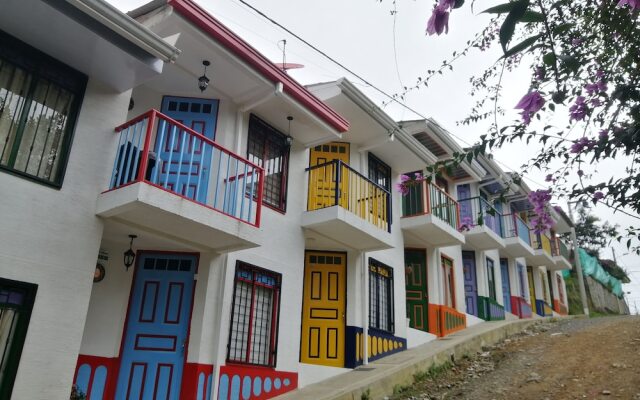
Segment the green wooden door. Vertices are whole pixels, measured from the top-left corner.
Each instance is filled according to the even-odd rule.
[[[410,321],[410,327],[418,330],[428,331],[428,307],[426,250],[407,250],[405,252],[405,274],[406,304],[407,316]]]

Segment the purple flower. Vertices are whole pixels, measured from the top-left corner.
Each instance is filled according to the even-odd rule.
[[[574,38],[573,40],[572,38],[571,44],[574,46],[578,46],[583,43],[583,40],[580,38]]]
[[[593,194],[593,200],[595,201],[602,200],[600,199],[604,198],[604,193],[600,191],[598,191]]]
[[[553,175],[552,174],[548,174],[545,179],[546,182],[551,182],[555,179],[553,179]]]
[[[582,170],[578,170],[577,173],[578,176],[580,177],[584,175],[584,171]]]
[[[441,6],[445,9],[451,9],[455,6],[456,0],[440,0],[439,5],[440,6]]]
[[[407,182],[407,181],[411,180],[411,177],[407,175],[403,174],[400,177],[400,182],[403,183]]]
[[[416,172],[414,176],[416,181],[422,181],[424,178],[421,174],[420,172]]]
[[[596,141],[594,140],[589,139],[585,137],[582,137],[573,143],[570,149],[570,152],[575,154],[580,153],[583,149],[588,148],[586,149],[591,149],[596,146]]]
[[[597,94],[598,90],[598,84],[596,83],[588,83],[590,84],[586,84],[584,88],[589,96],[594,95],[592,94]]]
[[[403,196],[408,194],[409,192],[409,187],[406,185],[402,183],[396,183],[395,186],[396,190],[402,194]]]
[[[592,107],[598,107],[602,105],[602,103],[600,99],[598,98],[594,98],[590,100],[590,103]]]
[[[599,139],[604,140],[606,140],[608,137],[608,131],[604,129],[601,129],[599,133]]]
[[[439,35],[443,33],[443,32],[448,33],[448,27],[449,13],[446,7],[443,6],[443,4],[438,4],[434,9],[432,15],[428,21],[427,26],[426,33],[430,35],[436,34]]]
[[[574,104],[570,108],[570,121],[580,121],[585,119],[588,110],[586,105],[584,96],[578,96]]]
[[[535,72],[535,77],[537,81],[541,81],[544,79],[546,72],[544,68],[545,67],[537,66]]]
[[[622,7],[626,5],[629,5],[632,11],[640,8],[640,0],[620,0],[617,5],[619,6],[617,7]]]
[[[524,123],[527,125],[529,124],[533,115],[542,108],[545,103],[544,99],[538,91],[531,91],[524,96],[517,104],[514,109],[520,109],[524,111],[520,112]]]

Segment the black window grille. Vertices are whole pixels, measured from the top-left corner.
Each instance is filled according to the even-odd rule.
[[[496,284],[495,280],[494,261],[491,259],[487,257],[486,259],[487,277],[488,281],[489,297],[494,300],[496,300]]]
[[[287,177],[288,173],[289,147],[286,140],[286,136],[256,116],[251,114],[249,122],[247,154],[248,160],[263,168],[264,168],[264,178],[263,203],[282,211],[286,210]]]
[[[86,85],[87,78],[80,73],[0,31],[0,169],[54,186],[61,186],[70,146],[76,117]]]
[[[37,286],[35,285],[3,279],[0,279],[0,398],[5,399],[11,398],[11,393],[17,371],[35,297]]]
[[[387,266],[374,259],[370,258],[369,261],[369,327],[393,333],[394,329],[393,275],[393,269]]]
[[[235,276],[233,301],[227,361],[273,367],[275,362],[277,339],[277,326],[281,275],[242,262],[238,262]]]
[[[391,192],[391,168],[372,153],[369,153],[368,160],[368,173],[369,179]]]

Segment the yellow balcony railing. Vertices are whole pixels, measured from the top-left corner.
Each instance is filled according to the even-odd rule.
[[[307,168],[309,179],[307,210],[312,211],[337,205],[380,228],[390,232],[391,226],[390,192],[353,169],[339,159]]]
[[[531,234],[531,241],[533,249],[543,249],[549,256],[553,256],[551,241],[548,235],[544,233],[535,233],[532,229]]]

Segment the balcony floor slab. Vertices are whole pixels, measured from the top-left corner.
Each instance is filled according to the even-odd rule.
[[[531,257],[534,255],[534,251],[529,244],[524,241],[519,237],[510,237],[504,239],[505,248],[500,251],[513,258],[524,257]]]
[[[555,261],[552,256],[548,254],[545,250],[541,249],[534,249],[534,253],[532,256],[526,257],[527,264],[534,266],[555,266]]]
[[[571,264],[567,259],[562,256],[555,256],[553,257],[555,264],[547,267],[549,268],[547,269],[554,271],[559,270],[572,269],[572,265]]]
[[[141,182],[103,193],[98,197],[96,211],[99,217],[116,219],[120,222],[151,231],[164,236],[209,250],[222,253],[246,249],[260,246],[263,241],[263,234],[261,229],[241,221],[235,218],[146,183]]]
[[[491,229],[485,225],[478,225],[480,226],[475,226],[469,230],[464,232],[465,240],[465,247],[476,250],[502,249],[505,246],[504,241],[500,236]]]
[[[403,217],[400,222],[404,234],[405,246],[413,246],[420,247],[424,246],[435,247],[441,247],[465,244],[465,236],[441,219],[430,214],[424,215]]]

